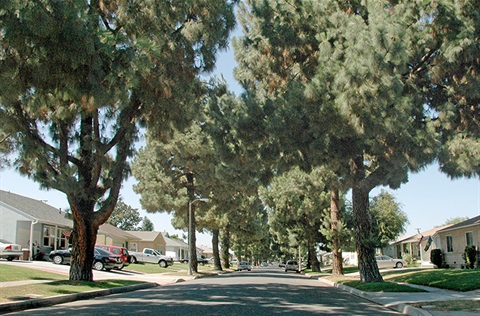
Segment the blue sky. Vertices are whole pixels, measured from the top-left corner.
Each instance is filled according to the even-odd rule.
[[[387,188],[375,188],[372,192],[371,197],[379,194],[382,189],[391,192],[402,206],[402,210],[407,214],[410,223],[407,227],[406,234],[415,234],[417,229],[425,231],[442,224],[448,219],[456,217],[467,217],[471,218],[480,214],[480,178],[468,179],[460,179],[452,180],[438,170],[438,165],[432,164],[423,171],[410,175],[408,183],[403,185],[400,189],[394,191]],[[53,190],[49,191],[41,190],[38,184],[26,178],[19,175],[12,170],[1,170],[0,175],[0,189],[40,200],[46,200],[48,204],[58,208],[67,208],[68,204],[63,193]],[[148,214],[142,210],[139,201],[139,196],[134,193],[131,186],[135,183],[135,178],[131,178],[123,184],[121,192],[124,202],[139,210],[142,216],[147,216],[153,223],[156,231],[164,231],[182,236],[183,232],[174,229],[171,224],[171,216],[165,213]],[[232,72],[235,65],[232,50],[220,54],[217,64],[217,68],[214,74],[223,76],[229,85],[229,88],[238,94],[240,92],[240,88],[233,78]],[[206,234],[197,234],[197,245],[204,245],[211,246],[211,236]]]

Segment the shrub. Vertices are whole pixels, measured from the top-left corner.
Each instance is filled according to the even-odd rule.
[[[442,249],[432,249],[430,255],[430,260],[437,268],[441,268],[443,265],[443,254],[441,250]]]
[[[402,259],[406,261],[407,266],[412,266],[415,260],[414,259],[412,255],[407,253],[404,253],[402,257]]]
[[[467,268],[474,269],[474,267],[476,259],[476,250],[474,245],[467,245],[464,252],[463,257],[464,260]]]

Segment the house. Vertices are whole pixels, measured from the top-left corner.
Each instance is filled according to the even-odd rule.
[[[480,244],[480,215],[459,223],[448,227],[438,231],[436,236],[438,241],[437,248],[442,250],[444,257],[445,264],[451,267],[459,268],[465,266],[465,261],[463,257],[464,252],[467,245],[475,245],[478,253]]]
[[[72,221],[65,212],[49,205],[42,201],[33,199],[6,191],[0,190],[0,238],[16,243],[20,244],[31,261],[33,256],[41,252],[48,253],[52,250],[64,248],[68,246],[68,237],[73,225]]]
[[[30,261],[37,254],[42,252],[47,254],[53,250],[68,248],[70,245],[68,240],[73,227],[73,222],[69,214],[47,204],[43,201],[33,199],[6,191],[0,190],[0,238],[16,243],[21,244]],[[96,242],[101,244],[126,246],[130,243],[138,241],[138,238],[120,229],[109,224],[104,224],[99,227]]]
[[[201,245],[197,247],[198,251],[198,254],[200,257],[209,258],[213,257],[213,249],[210,247],[202,245]]]
[[[441,230],[450,226],[451,225],[445,225],[447,226],[438,227],[412,235],[401,237],[387,247],[383,249],[383,253],[394,258],[401,258],[405,259],[405,255],[411,255],[413,259],[419,261],[422,266],[431,266],[430,257],[431,250],[436,248],[439,243],[436,236],[437,231]]]
[[[167,254],[167,249],[166,242],[162,233],[153,231],[129,231],[128,233],[136,237],[137,241],[130,243],[127,248],[130,251],[136,251],[141,252],[145,248],[151,248],[157,250],[162,254]]]
[[[167,232],[163,232],[162,234],[165,240],[166,244],[166,255],[171,257],[176,261],[181,261],[185,259],[188,259],[188,244],[183,241],[179,239],[176,239],[170,238]]]
[[[96,244],[108,245],[115,246],[119,246],[124,247],[128,249],[131,243],[137,243],[141,240],[139,238],[128,232],[121,230],[121,229],[107,223],[105,223],[99,227],[96,240]]]

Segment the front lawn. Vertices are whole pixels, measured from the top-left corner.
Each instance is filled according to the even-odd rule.
[[[11,265],[1,264],[0,267],[0,282],[22,281],[25,280],[68,280],[68,275],[52,273],[43,271]]]
[[[328,279],[334,282],[341,284],[366,292],[425,292],[424,290],[408,286],[409,285],[398,284],[394,282],[380,282],[364,283],[360,282],[359,277],[354,277],[342,276],[334,277],[328,277]]]
[[[471,291],[480,289],[480,270],[452,269],[428,269],[424,270],[402,270],[390,272],[384,274],[384,279],[393,282],[401,282],[427,286],[451,290],[458,291]]]

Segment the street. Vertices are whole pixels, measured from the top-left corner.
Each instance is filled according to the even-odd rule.
[[[267,267],[255,269],[251,271],[235,272],[217,276],[202,278],[181,283],[166,285],[150,289],[112,295],[86,301],[78,301],[40,309],[30,310],[8,314],[12,315],[137,315],[141,314],[148,315],[268,315],[273,314],[308,315],[400,315],[384,307],[359,298],[336,288],[327,286],[318,281],[293,272],[287,273],[277,268]]]

